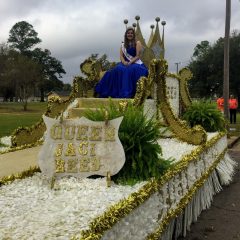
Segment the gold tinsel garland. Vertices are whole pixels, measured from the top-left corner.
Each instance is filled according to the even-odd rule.
[[[149,68],[149,72],[148,77],[142,77],[138,80],[136,88],[136,93],[134,97],[133,104],[135,106],[140,106],[144,103],[147,98],[147,97],[151,95],[151,89],[156,75],[155,68],[155,62],[154,60],[150,62]]]
[[[8,149],[0,152],[0,155],[3,154],[11,152],[15,152],[16,151],[25,149],[34,147],[39,146],[43,144],[43,140],[38,140],[37,142],[30,144],[26,144],[16,147],[11,147]]]
[[[211,140],[200,146],[189,154],[183,157],[174,167],[170,169],[163,175],[159,181],[153,179],[149,181],[138,191],[132,194],[126,199],[122,200],[110,208],[100,216],[94,219],[90,224],[89,230],[85,230],[81,231],[81,236],[80,240],[96,240],[101,239],[105,231],[109,229],[116,223],[148,199],[152,194],[156,192],[168,181],[175,175],[183,170],[188,166],[190,162],[196,160],[199,155],[211,147],[220,139],[226,134],[224,133],[219,133],[219,134],[211,139]],[[70,239],[76,240],[80,238],[74,236]]]
[[[208,170],[202,175],[200,179],[197,180],[188,192],[180,201],[175,209],[169,211],[162,221],[161,219],[160,225],[155,232],[149,235],[148,234],[147,240],[158,240],[163,232],[167,227],[171,220],[175,218],[184,210],[186,206],[191,200],[197,190],[199,190],[208,178],[212,172],[223,158],[227,151],[226,147],[224,150],[217,158]]]
[[[30,167],[30,168],[22,172],[17,174],[13,174],[2,178],[0,178],[0,188],[3,185],[8,184],[12,182],[17,179],[23,179],[27,177],[30,177],[34,175],[34,173],[39,172],[40,172],[40,168],[37,166],[33,166],[35,167]]]
[[[82,238],[80,239],[87,239],[91,240],[96,239],[100,239],[104,232],[109,229],[123,217],[128,214],[145,201],[155,192],[157,191],[158,186],[156,181],[155,180],[151,180],[146,184],[137,192],[130,195],[126,200],[122,200],[118,202],[118,203],[111,207],[102,215],[94,220],[90,225],[90,229],[89,230],[85,230],[81,232]],[[72,239],[79,239],[76,237],[72,237]]]
[[[189,91],[187,82],[191,79],[193,75],[191,71],[187,68],[184,68],[179,71],[180,80],[181,78],[180,85],[180,93],[182,105],[184,109],[185,109],[191,105],[192,101]]]
[[[42,118],[39,121],[30,127],[19,127],[12,132],[11,136],[12,146],[17,147],[21,147],[21,145],[25,146],[28,145],[32,145],[30,144],[20,144],[18,143],[24,141],[23,136],[20,136],[23,138],[18,139],[20,135],[20,134],[25,133],[27,137],[28,141],[33,142],[34,145],[36,141],[35,139],[37,135],[42,136],[45,130],[45,125]],[[72,90],[70,94],[69,99],[65,100],[61,100],[58,96],[53,96],[48,103],[46,113],[45,111],[44,115],[52,117],[56,117],[58,116],[66,109],[67,105],[71,103],[76,97],[79,91],[76,76],[73,81],[73,85]],[[61,111],[60,111],[53,115],[55,116],[51,116],[53,111],[56,107],[56,104],[62,108]],[[38,132],[36,131],[40,131],[40,135]],[[33,139],[32,140],[32,141],[29,140]]]

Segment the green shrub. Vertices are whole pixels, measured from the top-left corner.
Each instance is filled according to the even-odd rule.
[[[187,121],[191,127],[195,126],[196,125],[201,125],[207,132],[224,131],[225,129],[225,122],[223,114],[218,110],[215,103],[211,103],[210,101],[196,101],[192,103],[192,104],[186,111],[183,116],[183,119]]]
[[[157,142],[161,134],[161,132],[158,123],[153,119],[147,119],[143,112],[143,108],[141,107],[136,108],[129,103],[125,110],[123,111],[116,105],[110,102],[109,107],[101,108],[96,111],[88,110],[85,115],[88,119],[95,121],[104,121],[105,110],[107,110],[109,114],[109,120],[122,116],[124,117],[119,129],[119,137],[125,151],[126,161],[122,169],[117,174],[112,177],[114,181],[125,184],[132,184],[141,180],[146,180],[152,177],[158,178],[171,166],[171,160],[166,160],[162,158],[162,151],[161,147]]]

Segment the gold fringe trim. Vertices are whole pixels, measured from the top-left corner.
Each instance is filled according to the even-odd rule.
[[[100,216],[95,218],[90,224],[89,229],[81,231],[81,238],[74,236],[70,240],[78,240],[76,239],[85,240],[99,240],[103,236],[104,232],[111,228],[117,222],[143,203],[153,194],[159,190],[162,186],[174,176],[178,173],[187,168],[188,164],[192,161],[196,160],[199,155],[214,145],[221,138],[226,135],[223,131],[217,135],[204,144],[198,147],[189,154],[183,157],[178,163],[168,170],[166,172],[159,181],[152,179],[145,184],[141,189],[136,192],[131,194],[127,199],[124,199],[119,202],[111,207]]]
[[[224,136],[227,135],[224,132],[220,133],[211,139],[205,144],[198,147],[189,154],[185,155],[179,162],[175,164],[173,168],[168,169],[165,174],[161,177],[160,181],[158,181],[158,188],[160,188],[168,181],[176,175],[187,168],[189,164],[193,161],[196,161],[199,156],[205,151],[210,148],[220,139]]]

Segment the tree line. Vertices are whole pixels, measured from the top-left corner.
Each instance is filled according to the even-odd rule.
[[[15,100],[24,102],[25,108],[29,97],[36,95],[36,92],[40,94],[41,101],[44,101],[45,93],[54,90],[62,90],[71,88],[71,84],[65,84],[60,80],[65,72],[61,62],[51,55],[50,50],[37,47],[33,48],[42,41],[38,36],[38,34],[34,29],[32,25],[25,21],[22,21],[15,24],[11,29],[9,33],[9,37],[7,43],[0,44],[0,95],[6,100],[14,101]]]
[[[33,26],[25,21],[22,21],[15,24],[11,29],[9,33],[8,43],[0,44],[0,96],[3,96],[4,100],[21,100],[26,104],[28,98],[39,93],[41,97],[41,101],[44,101],[45,93],[54,90],[68,90],[71,88],[70,84],[65,84],[60,80],[65,72],[60,61],[53,57],[49,49],[42,49],[38,47],[33,48],[41,42],[37,32],[33,29]],[[193,55],[188,66],[193,73],[193,77],[189,82],[189,89],[193,97],[208,98],[216,96],[221,96],[223,92],[223,70],[224,48],[224,38],[219,38],[215,43],[211,44],[207,40],[199,42],[194,49]],[[229,75],[230,93],[240,98],[240,33],[234,30],[230,38],[230,73]],[[107,59],[106,54],[99,58],[98,54],[92,54],[90,57],[94,60],[100,60],[103,70],[107,70],[111,64]]]
[[[217,96],[218,97],[223,95],[223,77],[224,55],[224,38],[219,38],[215,43],[211,44],[205,40],[195,46],[194,50],[193,55],[190,62],[188,66],[193,73],[193,77],[189,83],[189,87],[192,97],[208,98]],[[240,33],[236,31],[233,31],[230,37],[230,47],[229,58],[230,62],[229,77],[229,85],[230,93],[234,95],[239,98],[240,96]]]

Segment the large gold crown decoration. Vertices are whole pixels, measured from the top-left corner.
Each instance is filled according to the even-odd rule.
[[[147,43],[146,42],[142,34],[142,33],[139,22],[140,18],[140,16],[136,16],[135,18],[137,22],[138,23],[133,23],[132,26],[133,26],[135,31],[136,39],[140,41],[143,47],[143,50],[141,55],[141,59],[147,67],[148,66],[149,66],[151,60],[155,58],[156,59],[164,59],[165,52],[164,41],[164,27],[166,24],[165,20],[161,22],[162,28],[163,26],[162,33],[162,39],[161,36],[159,26],[160,18],[156,16],[156,28],[153,24],[149,27],[151,28],[151,32],[150,37]],[[123,21],[127,29],[128,20],[126,19]],[[154,30],[155,27],[155,32]]]

